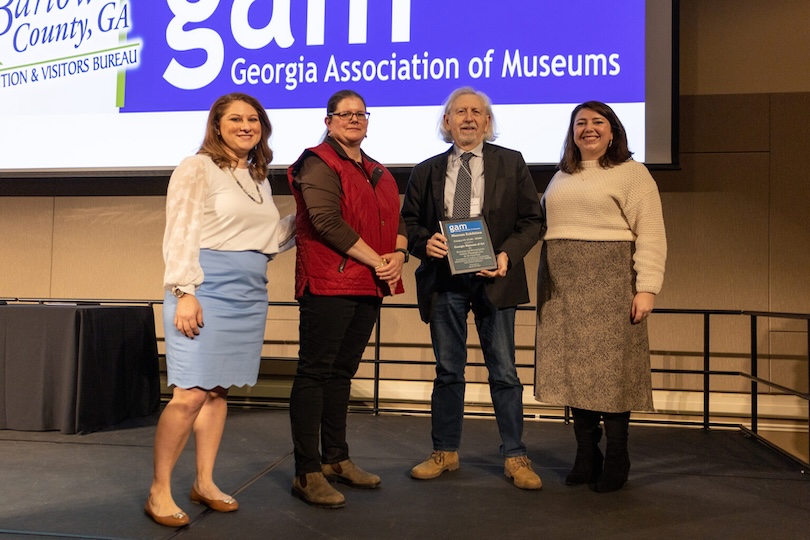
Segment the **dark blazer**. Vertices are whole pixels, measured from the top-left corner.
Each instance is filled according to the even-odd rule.
[[[529,297],[523,258],[539,240],[542,224],[539,196],[526,164],[520,152],[484,142],[483,151],[485,186],[482,214],[486,221],[496,254],[504,250],[509,258],[510,266],[504,278],[488,278],[485,288],[488,299],[498,308],[510,307],[529,302]],[[438,222],[444,218],[444,192],[447,163],[453,147],[446,152],[433,157],[415,166],[411,173],[405,193],[402,214],[407,227],[409,251],[422,261],[416,272],[417,296],[421,319],[429,323],[435,294],[446,289],[451,279],[448,260],[427,258],[426,241],[440,230]]]

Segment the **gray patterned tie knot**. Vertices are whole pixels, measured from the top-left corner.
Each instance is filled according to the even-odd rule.
[[[461,164],[458,173],[454,197],[452,216],[453,219],[460,219],[469,217],[470,213],[471,193],[472,182],[471,169],[469,163],[474,154],[470,152],[466,152],[461,155]]]

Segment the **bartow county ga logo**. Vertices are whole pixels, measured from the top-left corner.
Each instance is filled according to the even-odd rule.
[[[11,46],[7,53],[21,60],[7,67],[8,58],[0,61],[0,88],[22,85],[48,79],[79,74],[109,68],[126,68],[138,63],[139,42],[119,43],[118,36],[131,28],[129,1],[94,2],[87,0],[0,0],[0,42],[5,41]],[[115,36],[116,45],[87,51],[101,36]],[[74,50],[76,54],[65,54],[65,43]],[[27,63],[25,58],[36,58]]]

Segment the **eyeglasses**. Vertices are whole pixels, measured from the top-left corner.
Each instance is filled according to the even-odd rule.
[[[369,119],[371,112],[354,112],[344,111],[346,112],[334,113],[330,113],[326,116],[333,117],[337,117],[344,121],[350,121],[356,118],[358,122],[366,121]]]

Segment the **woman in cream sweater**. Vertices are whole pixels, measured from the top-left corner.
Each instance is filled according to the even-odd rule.
[[[645,166],[632,160],[624,128],[610,106],[591,100],[576,107],[572,113],[561,162],[541,201],[547,221],[539,268],[536,352],[536,398],[542,402],[571,406],[577,443],[576,463],[566,479],[567,485],[588,484],[597,492],[619,490],[627,480],[630,464],[627,447],[630,410],[653,410],[647,320],[662,285],[666,255],[666,239],[658,188]],[[606,448],[604,458],[598,444],[603,433],[599,422],[604,421]]]

